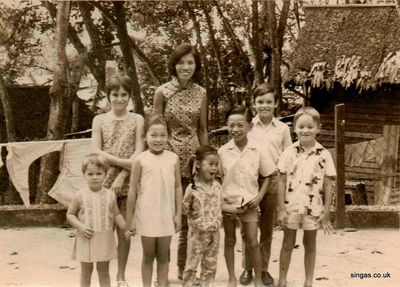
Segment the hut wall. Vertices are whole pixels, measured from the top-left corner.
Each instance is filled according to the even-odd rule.
[[[335,133],[334,108],[335,104],[345,103],[345,139],[346,149],[349,149],[351,144],[375,140],[383,137],[383,125],[400,125],[400,91],[394,91],[391,96],[379,97],[372,99],[364,99],[360,97],[337,98],[325,99],[323,106],[318,108],[321,114],[321,131],[318,137],[318,141],[327,148],[334,148],[335,144],[334,131]],[[359,182],[363,181],[366,185],[370,204],[374,199],[374,194],[377,183],[381,177],[381,164],[373,161],[363,160],[361,163],[346,165],[345,170],[346,182]],[[400,204],[400,149],[398,150],[397,171],[397,175],[395,178],[395,184],[396,188],[391,192],[390,204]],[[349,153],[361,153],[357,155],[364,157],[365,150],[356,148],[351,151],[348,150]]]

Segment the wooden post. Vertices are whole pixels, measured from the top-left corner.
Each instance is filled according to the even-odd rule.
[[[335,146],[336,152],[335,159],[337,172],[336,185],[336,218],[335,227],[341,229],[345,227],[345,160],[344,156],[345,150],[345,104],[339,104],[335,106]]]

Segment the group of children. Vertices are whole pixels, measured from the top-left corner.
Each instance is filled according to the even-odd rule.
[[[126,221],[120,212],[116,194],[103,186],[110,163],[104,155],[97,153],[90,154],[83,161],[82,171],[88,185],[79,191],[69,206],[67,216],[70,223],[78,230],[73,253],[74,258],[81,262],[81,286],[89,286],[94,262],[99,276],[100,286],[110,286],[109,261],[119,256],[114,239],[114,225],[124,232],[125,240],[129,241],[132,235],[140,235],[143,248],[142,271],[143,286],[151,286],[154,258],[157,262],[157,286],[167,286],[171,236],[180,230],[182,212],[187,216],[189,227],[187,259],[183,277],[183,286],[193,286],[198,266],[201,262],[200,285],[212,286],[216,273],[221,224],[225,234],[224,254],[229,277],[228,286],[237,286],[237,281],[234,269],[234,248],[236,240],[236,222],[240,221],[247,254],[255,273],[254,286],[262,286],[262,275],[268,268],[268,259],[265,267],[265,254],[270,252],[270,244],[277,206],[277,221],[284,229],[284,237],[280,257],[279,287],[286,286],[286,278],[297,229],[304,229],[305,265],[305,286],[312,286],[315,258],[316,231],[321,227],[326,231],[330,231],[329,215],[332,193],[332,181],[336,173],[331,155],[314,139],[320,128],[319,114],[315,109],[308,107],[301,108],[294,116],[294,130],[300,140],[292,144],[288,127],[272,116],[277,105],[273,90],[267,83],[255,88],[253,102],[257,115],[252,120],[250,110],[241,106],[235,106],[227,115],[227,126],[231,140],[217,150],[209,146],[199,146],[191,161],[191,181],[183,194],[180,177],[179,157],[174,153],[165,149],[168,141],[168,125],[161,116],[152,116],[144,125],[144,140],[148,149],[131,157],[129,188],[126,200]],[[111,113],[125,109],[120,87],[110,94]],[[257,236],[258,227],[262,230],[264,225],[268,225],[266,229],[270,235],[265,247],[261,251]],[[115,120],[116,113],[109,121]]]

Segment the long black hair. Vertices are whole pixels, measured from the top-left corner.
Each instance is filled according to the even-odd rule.
[[[190,181],[192,185],[192,189],[196,190],[196,186],[194,181],[197,171],[194,165],[196,161],[201,162],[206,156],[211,155],[217,155],[218,157],[218,153],[216,149],[210,146],[206,145],[201,145],[201,146],[197,148],[195,153],[193,157],[191,158],[189,162],[190,174]]]

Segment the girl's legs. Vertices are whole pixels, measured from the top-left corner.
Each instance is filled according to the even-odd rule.
[[[255,286],[262,286],[261,276],[262,268],[262,259],[260,251],[260,246],[259,246],[257,238],[258,222],[242,222],[246,240],[245,239],[245,243],[248,249],[250,258],[252,263],[255,275],[255,280],[254,282]]]
[[[279,281],[278,285],[282,285],[283,287],[286,283],[288,270],[290,264],[292,251],[295,243],[297,230],[291,229],[290,229],[286,227],[284,229],[284,236],[281,250],[280,255],[280,262]]]
[[[110,283],[109,264],[111,262],[107,261],[103,261],[105,262],[97,262],[97,269],[99,280],[100,287],[110,287],[111,284]]]
[[[171,240],[172,236],[167,236],[165,237],[158,237],[156,240],[156,248],[157,270],[157,278],[158,286],[163,287],[167,286],[168,282],[168,278],[169,256],[169,252]]]
[[[125,278],[125,271],[128,259],[130,248],[130,244],[131,244],[130,240],[126,240],[124,235],[124,231],[119,229],[117,226],[118,246],[117,245],[118,256],[118,260],[117,281],[126,281]],[[120,211],[124,218],[125,218],[126,210],[126,204],[127,198],[123,197],[122,198],[118,198],[118,205],[120,209]]]
[[[304,257],[305,275],[305,285],[308,286],[312,286],[313,281],[314,271],[316,256],[316,240],[317,230],[304,230],[303,243],[305,251]]]
[[[229,277],[229,281],[228,286],[231,287],[235,287],[237,284],[237,280],[235,274],[234,265],[234,248],[236,241],[236,217],[232,217],[224,215],[223,218],[223,224],[225,236],[224,245],[224,251],[225,259]]]
[[[93,263],[91,263],[81,262],[81,266],[80,283],[80,287],[90,287],[91,282],[91,278],[93,269]]]
[[[151,286],[151,282],[153,269],[153,264],[156,253],[156,238],[154,237],[148,237],[142,236],[141,238],[143,250],[143,256],[141,269],[142,273],[142,279],[143,287],[149,287]]]

